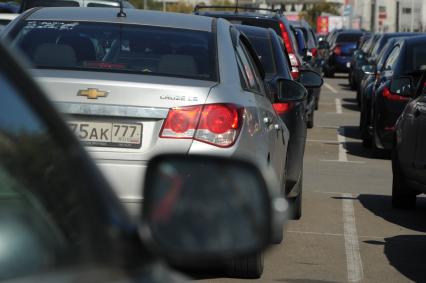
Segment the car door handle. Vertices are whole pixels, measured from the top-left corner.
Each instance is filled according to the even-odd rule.
[[[263,118],[263,121],[266,126],[270,126],[272,123],[272,119],[270,117],[266,116]]]

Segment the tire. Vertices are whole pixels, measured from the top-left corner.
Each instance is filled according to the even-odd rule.
[[[312,111],[312,113],[308,116],[307,127],[309,129],[313,128],[314,126],[314,111]]]
[[[288,199],[289,205],[290,210],[289,208],[290,213],[289,218],[291,220],[297,220],[301,219],[302,215],[302,194],[303,180],[303,176],[302,176],[298,184],[300,187],[299,195],[293,198],[290,198]]]
[[[324,69],[324,76],[329,78],[333,78],[334,76],[334,72],[330,71],[328,67],[327,67],[325,68]]]
[[[401,171],[397,157],[396,148],[392,152],[392,167],[393,171],[392,194],[392,207],[396,209],[414,209],[416,206],[416,194],[410,190],[409,186],[406,184],[405,179]]]
[[[319,108],[319,97],[317,97],[315,101],[315,110],[318,110]]]
[[[258,254],[233,261],[227,268],[227,274],[232,277],[250,279],[256,279],[260,278],[263,272],[264,266],[264,259],[262,253],[258,253]]]
[[[353,76],[350,72],[349,77],[349,82],[350,88],[351,90],[355,90],[357,89],[357,85],[355,83],[353,79]]]

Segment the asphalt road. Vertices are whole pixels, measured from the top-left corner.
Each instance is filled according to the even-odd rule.
[[[292,221],[287,225],[284,242],[266,252],[264,273],[261,279],[249,281],[262,282],[405,282],[426,282],[426,199],[418,199],[418,209],[411,211],[399,211],[391,208],[391,190],[392,176],[389,156],[373,157],[371,150],[367,150],[362,147],[357,127],[359,119],[359,112],[356,105],[355,92],[349,89],[347,77],[342,75],[332,79],[327,79],[322,91],[319,109],[315,114],[315,127],[309,130],[304,162],[303,213],[302,220]],[[200,280],[204,282],[247,282],[247,280],[224,278]]]

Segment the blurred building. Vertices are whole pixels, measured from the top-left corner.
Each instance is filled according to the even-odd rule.
[[[377,32],[413,31],[425,31],[426,25],[426,1],[422,0],[348,0],[346,4],[350,6],[350,15],[352,27],[358,27]]]

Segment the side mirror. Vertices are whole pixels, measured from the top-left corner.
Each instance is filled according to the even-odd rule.
[[[363,73],[367,75],[372,75],[376,74],[376,66],[372,65],[365,65],[361,68],[363,72]]]
[[[310,70],[303,70],[300,72],[300,76],[299,81],[304,87],[309,88],[318,88],[322,86],[323,84],[323,80],[321,76],[321,75],[314,71]]]
[[[149,162],[146,174],[144,191],[143,220],[141,231],[142,237],[155,252],[170,263],[183,267],[198,267],[203,264],[220,264],[228,260],[258,253],[270,244],[272,224],[271,217],[271,200],[267,184],[262,174],[256,166],[246,161],[238,161],[233,159],[196,155],[172,155],[159,155]]]
[[[308,94],[306,88],[301,84],[295,81],[286,79],[278,79],[277,84],[278,91],[278,95],[277,102],[302,101],[306,98]]]
[[[323,40],[324,41],[320,41],[318,44],[318,49],[328,49],[326,50],[330,49],[330,45],[327,41]]]
[[[412,97],[414,94],[413,81],[411,77],[403,76],[405,77],[401,77],[393,78],[390,83],[389,88],[390,92],[397,95],[407,97]]]

